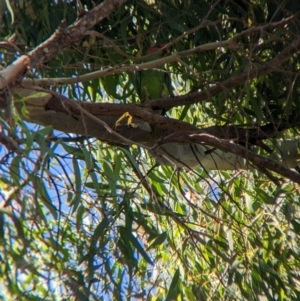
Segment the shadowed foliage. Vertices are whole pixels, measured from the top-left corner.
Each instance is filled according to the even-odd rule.
[[[299,241],[300,223],[299,210],[298,137],[300,106],[299,98],[300,16],[300,2],[291,0],[281,2],[276,0],[170,0],[88,1],[38,0],[26,1],[0,0],[0,56],[1,60],[0,123],[0,298],[7,300],[264,300],[300,300],[299,272],[300,258]],[[146,50],[155,45],[158,52]]]

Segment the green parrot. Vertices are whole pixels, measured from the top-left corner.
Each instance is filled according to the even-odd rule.
[[[172,85],[170,76],[165,72],[161,72],[157,70],[159,69],[164,70],[163,66],[159,66],[153,69],[146,70],[139,72],[136,78],[136,84],[137,92],[139,96],[141,102],[149,101],[160,98],[167,97],[172,95]],[[132,122],[133,118],[127,111],[116,121],[115,125],[116,127],[126,118],[128,118],[128,125],[134,126],[134,123]],[[148,61],[156,60],[161,58],[165,55],[169,53],[169,49],[165,49],[159,52],[155,55],[150,56]],[[152,45],[146,52],[146,54],[152,53],[164,47],[167,44]],[[162,110],[154,110],[155,113],[163,115],[166,113]]]
[[[170,96],[172,93],[172,86],[170,76],[165,72],[156,71],[159,69],[164,70],[163,66],[159,66],[152,70],[153,69],[145,70],[140,72],[140,88],[139,94],[141,102],[150,101],[153,99],[156,99]],[[148,59],[152,61],[162,58],[165,55],[169,53],[168,48],[163,51],[159,51],[156,55],[153,55]],[[153,45],[147,50],[146,54],[152,53],[164,47],[166,44],[160,44],[158,45]],[[161,111],[155,113],[161,114]]]

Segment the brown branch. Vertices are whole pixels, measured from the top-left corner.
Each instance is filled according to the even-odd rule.
[[[82,108],[87,112],[94,115],[111,116],[121,117],[126,112],[133,116],[137,117],[153,125],[157,128],[163,131],[165,135],[175,132],[190,131],[210,134],[223,139],[236,139],[246,145],[248,141],[252,144],[257,141],[277,137],[278,132],[288,128],[288,126],[277,126],[272,124],[268,124],[263,126],[250,128],[245,126],[231,125],[217,126],[213,126],[201,129],[189,123],[175,119],[159,115],[154,113],[149,109],[145,108],[143,104],[122,104],[94,103],[76,102],[65,97],[52,97],[47,104],[46,109],[64,113],[68,115],[71,113],[75,115],[80,115],[81,111],[78,106]]]
[[[191,49],[176,53],[170,56],[166,56],[160,59],[146,62],[141,64],[116,66],[110,67],[83,75],[76,78],[71,78],[25,79],[22,83],[40,85],[56,85],[77,83],[99,78],[107,75],[118,74],[125,72],[129,72],[145,70],[157,67],[167,63],[171,63],[175,61],[179,61],[181,58],[196,54],[197,53],[216,49],[220,47],[224,47],[228,49],[235,50],[240,47],[240,46],[235,43],[240,39],[248,35],[256,33],[260,33],[267,30],[271,30],[275,28],[281,27],[296,20],[296,19],[299,14],[295,14],[289,18],[284,19],[278,22],[271,23],[260,26],[250,28],[227,40],[218,42],[208,43]],[[135,61],[147,60],[154,54],[150,54],[145,56],[133,58]],[[211,23],[207,21],[203,26],[209,26]],[[164,46],[167,47],[174,44],[174,41]],[[124,57],[130,57],[123,52]],[[194,32],[193,28],[190,33]],[[186,32],[182,37],[189,32]]]
[[[107,17],[128,0],[107,0],[85,13],[85,14],[73,24],[67,28],[63,28],[62,26],[48,39],[29,53],[32,62],[32,66],[36,67],[47,62],[54,57],[63,49],[81,40],[81,38],[85,35],[86,31],[90,29]]]
[[[299,51],[299,40],[295,40],[279,54],[273,59],[260,68],[253,68],[250,70],[241,74],[230,78],[220,83],[218,83],[210,89],[199,92],[187,94],[182,96],[170,97],[153,100],[147,104],[148,107],[168,110],[174,107],[198,103],[224,92],[224,90],[232,88],[243,84],[250,80],[260,76],[265,75],[274,71],[278,71],[278,67],[285,61],[289,59],[293,53]],[[128,112],[135,116],[139,117],[152,124],[160,124],[161,121],[164,125],[163,119],[159,120],[158,118],[163,118],[157,115],[150,118],[151,113],[145,114],[139,110],[137,110],[137,105],[131,105],[127,104],[125,105],[117,104],[118,108],[113,108],[114,105],[110,104],[99,104],[98,106],[93,104],[93,108],[91,113],[98,114],[104,114],[113,111],[115,114],[120,115],[125,112]],[[153,68],[152,64],[156,65],[159,60],[153,62],[149,62],[142,64],[144,69]],[[108,69],[106,69],[107,74],[111,74],[115,73],[116,68]],[[186,128],[188,127],[182,125],[177,129],[186,130],[193,130],[192,127]],[[61,103],[59,99],[55,106],[61,107]],[[133,71],[135,69],[139,66],[130,66]],[[174,57],[172,56],[167,58]]]
[[[225,140],[207,134],[203,134],[187,132],[180,133],[175,133],[169,136],[161,142],[166,143],[172,142],[185,143],[204,143],[211,146],[221,150],[225,152],[229,152],[239,156],[253,163],[257,167],[269,170],[279,174],[299,184],[300,184],[300,175],[297,173],[270,159],[257,154],[243,147]]]
[[[268,125],[255,129],[240,128],[236,126],[224,126],[220,127],[216,126],[200,130],[188,123],[174,119],[160,116],[142,108],[141,105],[97,104],[76,102],[66,98],[59,98],[55,96],[48,101],[44,111],[41,110],[41,116],[45,116],[48,111],[55,115],[63,114],[74,119],[74,125],[71,125],[70,132],[82,129],[86,123],[85,121],[81,127],[82,115],[94,122],[98,130],[101,126],[107,131],[112,129],[113,123],[107,126],[102,122],[98,120],[100,114],[95,114],[95,108],[102,113],[106,112],[109,116],[116,116],[116,119],[124,113],[129,111],[141,116],[148,120],[153,120],[154,124],[156,119],[158,119],[157,127],[167,128],[170,130],[162,131],[161,137],[162,143],[170,142],[191,144],[192,143],[203,143],[210,145],[223,151],[235,154],[250,161],[255,165],[260,168],[276,172],[298,183],[300,175],[292,172],[288,169],[277,163],[264,157],[260,156],[241,146],[231,143],[225,139],[235,139],[259,137],[263,139],[276,136],[278,130],[272,125]],[[140,144],[140,138],[134,138],[129,136],[129,143],[135,143]],[[109,140],[113,141],[118,138],[120,134],[113,132]],[[86,135],[94,137],[93,133],[87,128],[82,132]],[[150,137],[151,143],[144,146],[146,148],[153,146],[156,142]],[[33,114],[31,122],[40,121],[34,117],[40,117]],[[127,128],[121,135],[125,137],[130,129]],[[53,118],[49,119],[51,125],[53,122]],[[120,139],[122,143],[128,140]],[[225,138],[222,140],[214,136]],[[68,118],[61,117],[64,121]],[[144,133],[143,136],[143,137],[149,133]],[[44,123],[45,118],[42,117]],[[181,130],[185,128],[189,130]],[[56,106],[53,105],[53,101]]]
[[[86,74],[80,76],[76,78],[70,78],[36,79],[27,79],[23,80],[23,84],[30,85],[28,84],[41,85],[51,85],[70,84],[74,83],[87,81],[95,79],[109,75],[139,71],[151,69],[160,66],[164,64],[169,63],[180,60],[180,58],[200,52],[216,49],[220,47],[226,47],[236,49],[236,46],[231,44],[230,40],[225,40],[227,41],[209,43],[194,48],[190,50],[183,51],[170,56],[166,56],[160,59],[149,61],[139,64],[134,64],[121,66],[119,65],[107,68]],[[142,60],[147,60],[155,54],[152,53],[139,58],[135,58],[135,61]],[[163,51],[163,48],[155,52],[156,55],[159,51]]]
[[[5,135],[4,133],[0,132],[0,145],[2,144],[6,146],[6,148],[10,151],[14,151],[18,153],[19,155],[21,152],[21,150],[20,150],[17,142],[15,141],[10,137]]]
[[[24,74],[29,66],[36,68],[39,66],[44,64],[57,55],[62,50],[67,47],[68,47],[81,40],[87,30],[91,29],[94,26],[108,16],[128,0],[107,0],[92,9],[91,11],[87,12],[73,24],[66,28],[64,28],[65,22],[63,22],[60,28],[48,39],[26,55],[21,57],[5,69],[0,72],[0,76],[2,79],[0,82],[0,89],[12,83],[18,79],[18,77]]]
[[[168,110],[174,107],[193,104],[198,103],[202,101],[218,95],[229,89],[243,84],[253,79],[267,74],[275,71],[278,72],[278,67],[285,61],[289,59],[292,55],[300,50],[300,39],[295,40],[280,53],[274,58],[268,62],[264,66],[257,68],[253,68],[248,71],[228,79],[216,84],[215,86],[203,91],[187,94],[182,96],[161,98],[162,99],[153,100],[147,104],[151,108]]]

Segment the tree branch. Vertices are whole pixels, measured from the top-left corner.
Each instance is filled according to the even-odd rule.
[[[297,173],[270,159],[257,154],[243,147],[225,140],[221,139],[208,134],[204,134],[183,132],[171,135],[161,142],[166,143],[175,142],[184,143],[194,143],[199,144],[204,143],[211,146],[221,150],[225,152],[229,152],[252,162],[255,166],[264,168],[277,173],[299,184],[300,184],[300,175]]]
[[[0,82],[0,89],[2,89],[6,86],[13,83],[21,76],[23,76],[29,66],[36,68],[44,64],[57,55],[63,49],[81,40],[87,30],[91,29],[94,26],[108,16],[128,0],[106,0],[85,14],[73,24],[66,28],[64,28],[64,22],[61,26],[53,35],[40,45],[26,55],[21,56],[21,57],[9,66],[0,72],[0,76],[2,79]]]
[[[149,107],[157,109],[161,109],[168,110],[174,107],[199,103],[204,100],[209,99],[220,94],[229,89],[243,84],[253,79],[267,74],[273,72],[278,72],[277,68],[285,61],[289,59],[292,55],[300,50],[300,39],[295,40],[280,53],[274,58],[268,62],[266,62],[264,66],[257,68],[253,68],[248,71],[238,75],[230,78],[219,83],[216,83],[214,87],[198,92],[187,94],[182,96],[172,97],[168,97],[155,100],[151,100],[148,104]]]
[[[240,39],[250,34],[259,33],[276,28],[281,27],[296,20],[296,19],[299,14],[295,14],[289,18],[284,19],[278,22],[271,23],[256,27],[252,27],[227,40],[218,42],[208,43],[185,51],[179,52],[169,56],[166,56],[160,59],[146,62],[141,64],[117,66],[110,67],[73,78],[62,78],[28,79],[23,80],[23,84],[27,85],[31,84],[43,86],[48,85],[57,85],[70,84],[87,81],[114,74],[119,74],[125,72],[129,72],[145,70],[157,67],[167,63],[178,61],[182,58],[201,52],[212,50],[222,47],[233,50],[240,48],[236,43]],[[123,53],[124,57],[132,59],[136,61],[146,60],[154,54],[150,54],[142,57],[134,58]],[[175,43],[174,41],[166,45],[161,51]],[[210,22],[206,22],[203,26],[203,23],[198,29],[210,24]],[[192,29],[190,33],[195,32]],[[186,36],[187,32],[182,35]]]
[[[155,122],[156,118],[160,122],[156,124],[158,134],[161,126],[161,131],[159,135],[160,140],[163,144],[162,155],[170,153],[171,161],[192,168],[199,166],[212,169],[225,169],[247,168],[247,164],[240,161],[239,157],[247,159],[263,169],[264,159],[244,147],[235,148],[235,144],[229,142],[228,139],[255,139],[264,139],[276,136],[278,129],[271,124],[255,129],[240,128],[236,126],[215,126],[200,130],[188,123],[174,119],[160,116],[137,105],[99,104],[76,102],[69,99],[50,96],[45,92],[41,95],[33,93],[31,97],[24,95],[21,101],[15,100],[15,106],[25,120],[43,125],[51,125],[55,129],[65,132],[75,133],[114,143],[135,143],[153,151],[157,148],[153,147],[157,142],[147,122],[148,130],[143,126],[145,122],[138,119],[133,120],[137,128],[129,126],[124,122],[115,129],[115,123],[122,113],[130,111]],[[293,167],[297,165],[299,154],[297,142],[287,146],[283,143],[274,154],[273,159],[282,161],[288,166]],[[281,165],[274,165],[268,158],[266,168],[277,172],[294,180],[294,175],[290,176],[286,169],[281,169]],[[203,142],[219,149],[209,154]],[[199,146],[197,153],[190,152],[196,142]],[[212,135],[224,138],[224,140],[214,137],[212,141],[204,138]],[[104,116],[100,114],[95,114],[95,108],[102,112],[106,112],[108,116]],[[182,152],[186,154],[189,159],[180,157]],[[238,157],[231,157],[227,155],[232,153]],[[224,159],[229,161],[224,165]],[[168,149],[164,147],[169,144]],[[276,155],[281,154],[277,159]],[[158,149],[161,143],[159,141]]]
[[[135,116],[154,126],[162,131],[163,136],[174,132],[191,131],[195,131],[199,133],[207,133],[223,139],[237,139],[245,145],[249,142],[249,144],[255,144],[254,142],[258,140],[262,140],[276,137],[280,131],[290,128],[286,125],[267,124],[263,126],[250,128],[245,126],[232,125],[214,126],[200,129],[186,122],[156,114],[151,111],[146,109],[143,104],[117,104],[76,102],[70,99],[65,98],[52,97],[46,106],[46,109],[64,113],[69,115],[71,113],[75,115],[80,115],[80,111],[79,106],[89,113],[95,115],[120,117],[126,112],[133,116]]]

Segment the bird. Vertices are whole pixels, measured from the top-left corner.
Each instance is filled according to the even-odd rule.
[[[153,69],[144,70],[140,72],[140,83],[139,96],[141,102],[145,102],[160,98],[169,97],[172,93],[172,86],[170,77],[168,73],[160,71],[158,70],[164,70],[164,66],[159,66]],[[153,53],[154,54],[149,57],[148,61],[153,61],[161,58],[168,54],[170,51],[167,47],[161,51],[157,51],[165,47],[167,44],[157,44],[151,46],[147,49],[146,54],[148,55]]]
[[[168,73],[160,71],[158,70],[164,70],[164,66],[159,66],[153,69],[142,70],[138,73],[136,79],[136,90],[141,102],[142,103],[161,98],[167,97],[172,95],[172,86],[171,79]],[[144,62],[157,60],[168,54],[171,51],[167,48],[160,50],[167,45],[162,43],[150,46],[146,51],[146,55],[149,55],[153,53],[153,55],[149,56],[148,60],[144,61]],[[127,111],[115,122],[115,127],[119,126],[121,122],[126,118],[128,118],[127,124],[132,126],[136,125],[132,122],[133,118]],[[154,113],[164,115],[165,111],[154,108]],[[157,52],[157,54],[154,53]]]

